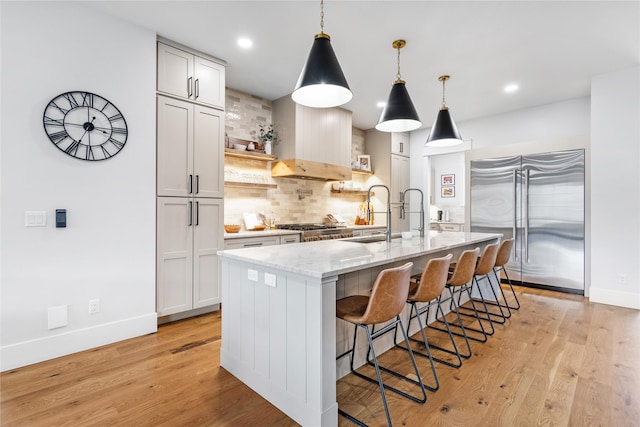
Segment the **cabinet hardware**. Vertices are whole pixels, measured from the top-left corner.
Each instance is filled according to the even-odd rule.
[[[196,201],[196,220],[195,225],[198,226],[199,224],[199,203],[200,202]]]
[[[399,143],[400,149],[400,153],[403,153],[403,143],[401,142]]]
[[[188,212],[188,216],[189,220],[188,225],[191,226],[193,225],[192,220],[193,207],[192,203],[194,202],[189,201],[188,204],[189,208]]]
[[[189,188],[188,192],[189,194],[193,193],[193,176],[191,173],[189,176],[188,188]]]
[[[191,97],[193,94],[192,88],[192,84],[193,78],[191,77],[190,76],[187,80],[187,85],[188,97]]]
[[[198,194],[199,192],[199,175],[196,175],[196,189],[195,193]]]
[[[196,100],[199,96],[199,79],[196,79],[195,82],[195,98]]]
[[[262,246],[263,244],[263,242],[258,242],[260,243],[247,243],[242,246],[244,247],[255,247]]]

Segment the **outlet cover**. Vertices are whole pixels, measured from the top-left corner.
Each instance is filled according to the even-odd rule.
[[[89,301],[89,305],[88,312],[90,314],[96,314],[100,312],[100,300],[98,299],[94,299]]]
[[[62,327],[67,326],[68,322],[68,305],[62,305],[60,306],[52,307],[48,308],[48,328],[49,330]]]

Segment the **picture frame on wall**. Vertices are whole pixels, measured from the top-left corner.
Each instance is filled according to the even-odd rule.
[[[451,186],[446,186],[441,187],[441,197],[444,198],[450,198],[455,197],[455,187]]]
[[[367,171],[371,171],[371,162],[370,155],[358,155],[357,158],[358,163],[361,170]]]
[[[455,184],[455,174],[445,174],[441,175],[441,186],[454,186]]]

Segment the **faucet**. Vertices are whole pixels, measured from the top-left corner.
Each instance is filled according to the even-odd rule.
[[[386,189],[387,193],[387,224],[386,241],[391,243],[391,206],[390,199],[391,201],[390,189],[385,185],[379,184],[370,186],[367,193],[367,221],[371,221],[371,214],[372,212],[370,208],[370,200],[371,190],[376,187],[381,187]]]
[[[406,193],[412,191],[419,191],[421,199],[420,200],[420,212],[419,210],[420,218],[420,225],[418,229],[420,232],[420,237],[424,237],[425,223],[424,206],[423,202],[424,198],[422,190],[415,188],[408,188],[402,193],[401,198],[401,218],[404,219],[406,213],[419,213],[417,212],[405,212],[405,201]]]

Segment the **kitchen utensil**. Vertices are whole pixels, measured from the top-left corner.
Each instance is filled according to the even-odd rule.
[[[224,226],[224,230],[229,233],[238,233],[241,227],[240,225],[228,224],[230,225],[225,224]]]

